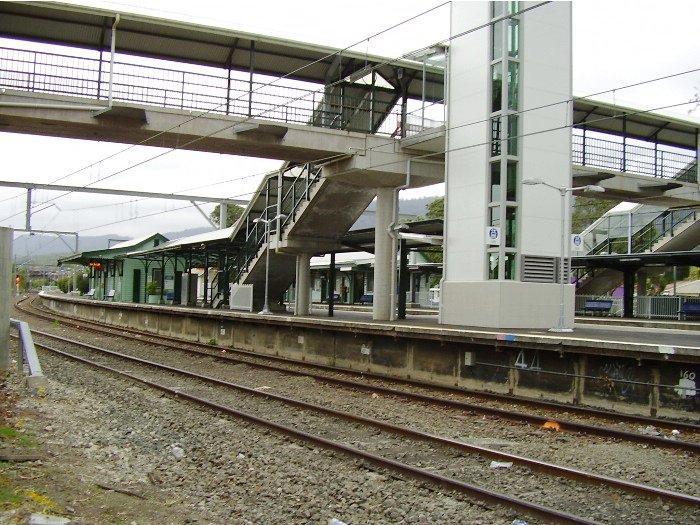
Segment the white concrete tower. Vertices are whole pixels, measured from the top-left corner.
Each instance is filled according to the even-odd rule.
[[[560,315],[560,291],[564,290],[564,321],[573,326],[573,285],[559,286],[558,267],[561,249],[562,229],[569,234],[562,222],[560,190],[543,185],[522,185],[524,179],[537,179],[557,188],[568,188],[571,183],[571,35],[571,3],[555,2],[532,8],[538,2],[453,2],[451,21],[453,36],[489,22],[487,27],[453,39],[450,45],[448,73],[448,122],[446,174],[445,262],[441,293],[440,323],[503,328],[549,328],[557,325]]]

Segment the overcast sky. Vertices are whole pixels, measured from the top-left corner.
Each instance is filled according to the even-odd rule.
[[[696,72],[630,89],[624,86],[700,68],[696,28],[700,15],[700,1],[671,0],[667,1],[576,0],[573,5],[574,94],[587,95],[613,90],[596,97],[646,109],[662,108],[685,119],[694,106],[688,103],[700,89],[700,73]],[[262,0],[256,2],[149,0],[146,10],[132,2],[71,2],[276,36],[342,48],[360,42],[354,50],[393,57],[448,38],[448,6],[443,6],[399,29],[394,29],[368,41],[367,37],[438,5],[442,2],[408,0],[356,1],[349,3],[303,0],[297,2]],[[127,237],[207,225],[198,212],[180,201],[138,201],[128,198],[75,195],[60,198],[32,217],[32,228],[78,232],[82,235],[110,234]],[[279,167],[279,161],[177,151],[110,178],[99,186],[132,190],[235,197],[254,191],[263,173]],[[0,148],[3,160],[2,180],[48,183],[81,169],[124,149],[123,145],[0,133]],[[61,182],[72,185],[84,185],[163,152],[157,148],[142,147],[97,164]],[[24,228],[25,193],[0,187],[0,226]],[[36,192],[34,206],[57,196],[52,192]]]

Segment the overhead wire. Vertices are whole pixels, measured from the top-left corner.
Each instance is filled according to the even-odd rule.
[[[250,120],[254,118],[258,118],[271,110],[280,108],[297,101],[308,96],[312,93],[317,93],[318,91],[311,91],[303,96],[292,99],[282,104],[278,104],[272,108],[249,117],[241,121],[236,122],[205,136],[201,136],[153,157],[135,164],[92,182],[86,186],[96,183],[147,163],[155,159],[209,137],[210,136]],[[587,98],[603,94],[662,80],[698,71],[697,69],[687,71],[664,76],[599,92],[594,94],[583,97],[575,97],[562,101],[545,105],[535,108],[509,113],[512,114],[519,114],[552,106],[557,104],[568,103],[576,99]],[[444,3],[396,24],[370,37],[364,38],[356,43],[324,58],[327,58],[343,52],[367,40],[397,27],[405,23],[441,7],[446,4]],[[489,26],[499,21],[495,20],[489,22],[462,32],[442,40],[437,43],[443,44],[457,38]],[[143,140],[139,145],[143,144],[156,138],[162,134],[177,128],[185,123],[211,113],[215,108],[200,113],[173,127],[168,130],[160,132],[151,137]],[[298,68],[266,84],[262,84],[258,89],[271,85],[298,72],[307,67],[316,63],[322,59],[316,61]],[[411,52],[402,54],[398,57],[373,66],[372,69],[376,69],[384,65],[391,64],[415,54],[416,50]],[[502,17],[504,19],[521,14],[532,9],[540,7],[550,2],[542,2],[542,3],[531,6],[516,13]],[[475,125],[490,120],[489,118],[481,120],[463,124],[449,128],[451,130],[470,125]],[[653,111],[693,103],[692,101],[650,110],[646,110],[643,112]],[[315,160],[319,162],[329,161],[339,157],[337,154]],[[417,158],[433,156],[446,153],[446,151],[418,156]],[[75,173],[96,165],[103,161],[98,161],[71,174]],[[544,130],[536,133],[552,131],[563,128],[559,127],[548,130]],[[103,159],[106,160],[122,153],[118,152]],[[380,144],[367,149],[370,150],[383,146]],[[330,84],[330,86],[336,85],[344,79],[340,80]],[[428,46],[419,50],[419,51],[428,49],[437,44],[433,44],[433,46]],[[469,147],[480,146],[488,143],[488,142],[481,144],[476,144]],[[137,145],[133,145],[121,151],[126,151]],[[385,145],[394,141],[387,141]],[[374,167],[381,167],[381,165],[375,165]],[[221,181],[219,184],[226,183]],[[220,107],[222,104],[215,107]],[[260,176],[258,174],[253,176]],[[236,100],[241,97],[237,97]]]

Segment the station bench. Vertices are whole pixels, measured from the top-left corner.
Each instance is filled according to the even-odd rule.
[[[84,294],[84,298],[85,297],[93,298],[95,294],[95,289],[93,288],[88,291],[88,292]]]
[[[106,294],[105,299],[111,301],[113,301],[115,297],[116,291],[117,290],[112,289]]]
[[[373,303],[373,294],[364,294],[360,297],[359,302],[364,305],[366,303]]]
[[[594,299],[586,299],[584,307],[584,311],[588,312],[609,313],[613,304],[613,300]]]
[[[687,316],[700,316],[700,302],[686,302],[681,305],[679,312],[681,320],[685,320]]]

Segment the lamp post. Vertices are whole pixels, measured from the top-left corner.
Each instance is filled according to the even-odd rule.
[[[548,183],[540,179],[524,179],[521,184],[528,185],[542,185],[556,190],[560,193],[561,199],[561,209],[560,213],[561,225],[559,281],[560,289],[560,295],[559,316],[558,325],[549,329],[552,332],[572,332],[573,328],[565,326],[564,318],[565,276],[564,264],[566,256],[566,240],[568,228],[566,209],[566,200],[567,194],[574,191],[595,192],[604,192],[605,188],[595,185],[587,185],[575,187],[570,187],[556,186]]]
[[[271,219],[264,219],[260,217],[253,220],[253,223],[263,223],[265,226],[266,250],[265,277],[265,283],[264,304],[263,309],[258,313],[264,315],[268,315],[272,313],[269,307],[269,261],[270,245],[269,247],[270,239],[270,224],[274,221],[285,218],[287,216],[283,214],[279,214]]]

